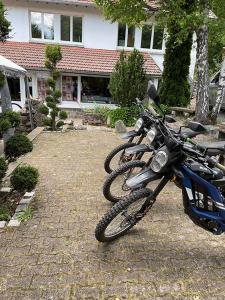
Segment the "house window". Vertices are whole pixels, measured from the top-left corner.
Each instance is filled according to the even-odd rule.
[[[162,50],[163,46],[164,30],[161,28],[159,26],[146,24],[147,25],[144,25],[142,29],[142,33],[141,48],[145,49],[158,50]]]
[[[118,46],[123,47],[134,47],[135,39],[135,27],[129,27],[128,29],[128,26],[124,24],[119,24],[118,27]]]
[[[32,38],[41,39],[42,37],[42,17],[41,13],[35,12],[31,12],[31,30]]]
[[[163,41],[164,34],[164,30],[156,26],[154,26],[154,34],[153,45],[153,49],[157,49],[160,50],[162,49]]]
[[[130,27],[129,29],[128,27],[128,32],[127,43],[127,47],[134,47],[135,35],[135,29],[134,27]]]
[[[64,41],[70,41],[71,32],[70,23],[70,16],[61,16],[61,40]]]
[[[80,17],[73,17],[73,42],[77,42],[81,43],[82,41],[82,18]]]
[[[151,45],[152,31],[152,26],[150,25],[144,25],[142,29],[142,35],[141,48],[148,49],[149,49]]]
[[[64,41],[80,43],[82,43],[82,19],[81,17],[77,17],[67,16],[62,15],[61,18],[61,40]]]
[[[44,13],[44,39],[53,40],[54,40],[54,16],[55,15],[51,14]]]
[[[9,77],[7,79],[10,92],[12,102],[13,101],[21,101],[20,96],[20,80],[19,78]]]
[[[34,39],[39,39],[54,40],[54,15],[52,14],[35,12],[31,12],[31,37]]]
[[[109,87],[109,78],[99,77],[82,77],[82,102],[87,103],[109,104],[113,102],[110,94]]]

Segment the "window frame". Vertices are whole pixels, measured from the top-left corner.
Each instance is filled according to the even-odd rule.
[[[56,20],[55,16],[56,14],[52,12],[44,11],[45,12],[41,11],[31,10],[29,12],[29,20],[30,36],[30,40],[32,41],[41,42],[45,41],[51,43],[52,41],[52,43],[56,41]],[[53,22],[54,34],[54,38],[52,39],[45,39],[44,36],[44,14],[48,14],[53,15]],[[41,38],[36,38],[32,37],[32,22],[31,24],[32,19],[31,17],[32,13],[40,13],[41,15]]]
[[[60,43],[68,44],[79,45],[83,45],[83,32],[84,28],[83,23],[83,16],[77,15],[60,14],[59,16],[60,22],[59,21],[60,25]],[[61,17],[63,16],[70,17],[70,41],[66,41],[62,40],[61,29]],[[73,24],[73,19],[75,18],[80,18],[82,21],[82,28],[81,33],[82,41],[80,42],[73,41],[73,33],[74,29]]]
[[[29,9],[29,39],[31,42],[38,43],[43,43],[56,44],[54,43],[65,45],[73,45],[79,47],[83,47],[84,39],[84,15],[79,13],[75,14],[65,14],[53,11]],[[74,27],[73,26],[73,17],[81,18],[82,22],[82,42],[73,42],[73,28],[71,28],[70,37],[70,41],[65,41],[61,40],[61,15],[70,17],[70,26]],[[53,16],[54,35],[54,39],[45,39],[44,36],[44,14],[52,14]],[[33,13],[40,13],[41,15],[41,38],[33,38],[32,35],[32,31],[31,14]]]
[[[165,35],[166,31],[164,27],[163,31],[163,35],[162,48],[160,49],[154,49],[153,47],[154,41],[155,27],[158,25],[155,23],[146,23],[142,26],[149,25],[151,26],[151,35],[150,48],[143,48],[141,47],[142,43],[142,35],[143,27],[141,28],[141,32],[140,49],[143,51],[147,51],[147,52],[151,51],[153,53],[163,53],[165,50]]]
[[[128,42],[128,29],[129,29],[127,24],[123,24],[126,25],[125,38],[125,44],[124,46],[120,46],[118,45],[119,31],[119,25],[122,24],[118,22],[117,31],[117,48],[120,49],[133,49],[135,48],[136,36],[136,28],[135,26],[131,26],[134,27],[134,46],[131,47],[127,46]]]

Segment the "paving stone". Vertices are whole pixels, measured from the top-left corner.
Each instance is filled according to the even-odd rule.
[[[0,221],[0,228],[4,228],[6,226],[7,222],[5,221]]]
[[[15,213],[21,212],[27,209],[28,205],[26,204],[22,204],[20,203],[17,207],[15,212],[17,212]]]
[[[12,190],[12,188],[8,187],[2,187],[0,190],[2,192],[6,193],[10,193]]]
[[[31,202],[33,198],[31,197],[26,197],[28,198],[23,197],[20,202],[20,205],[25,205],[23,204],[29,205]]]
[[[30,198],[34,196],[35,192],[26,192],[24,196],[24,198]]]
[[[20,224],[21,222],[16,219],[11,219],[8,224],[7,226],[10,227],[16,227],[20,226]]]

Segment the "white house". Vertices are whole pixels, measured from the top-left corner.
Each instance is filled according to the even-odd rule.
[[[58,86],[62,91],[62,99],[61,106],[69,108],[84,107],[89,103],[112,103],[108,89],[109,77],[119,56],[120,50],[130,51],[135,48],[143,52],[146,61],[145,68],[157,85],[163,69],[163,56],[165,48],[164,32],[158,27],[153,18],[140,29],[127,26],[123,24],[113,23],[104,19],[103,15],[92,0],[22,0],[18,1],[4,0],[3,2],[7,10],[7,17],[13,26],[10,40],[0,46],[0,54],[25,68],[28,72],[30,91],[34,98],[44,99],[46,94],[46,79],[48,75],[44,65],[44,51],[47,44],[60,44],[62,48],[63,58],[59,65],[61,76]],[[18,79],[12,78],[9,82],[13,101],[19,101],[23,104],[26,98],[23,76]],[[192,62],[190,75],[192,76],[195,63],[195,50],[193,47],[192,56]],[[154,0],[148,0],[154,6]]]

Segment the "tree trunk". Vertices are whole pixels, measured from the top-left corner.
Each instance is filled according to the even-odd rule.
[[[197,31],[197,63],[198,79],[197,86],[196,109],[196,113],[195,117],[197,121],[204,124],[208,123],[209,105],[209,86],[208,63],[208,26],[206,21]],[[208,0],[204,0],[203,3],[205,9],[204,10],[205,19],[207,19],[209,10],[208,9]]]
[[[218,115],[220,111],[223,100],[225,96],[225,56],[222,65],[220,74],[219,83],[217,94],[217,98],[215,104],[211,113],[211,120],[214,122],[212,123],[216,123]]]

